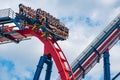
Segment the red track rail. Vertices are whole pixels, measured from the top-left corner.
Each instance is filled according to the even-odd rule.
[[[28,29],[24,29],[26,30],[15,30],[14,33],[11,34],[11,36],[13,39],[17,39],[29,37],[34,36],[38,38],[44,45],[44,55],[51,55],[51,56],[54,60],[60,75],[61,79],[62,80],[75,80],[73,74],[72,69],[71,69],[69,64],[65,56],[65,55],[60,47],[56,41],[50,38],[48,38],[42,37],[42,33],[41,31],[35,32],[34,30]],[[12,31],[15,26],[7,27],[6,25],[6,32],[14,32]],[[0,41],[2,42],[10,40],[9,39],[5,37],[0,37]],[[72,74],[72,78],[70,75],[68,74]]]
[[[32,30],[25,30],[23,31],[16,31],[19,33],[25,36],[35,36],[43,42],[44,46],[44,55],[51,55],[53,58],[55,62],[61,78],[61,80],[75,80],[74,77],[72,70],[70,67],[70,66],[65,56],[65,55],[60,47],[56,41],[49,38],[43,38],[41,35],[43,34],[39,32],[35,32]],[[70,75],[68,74],[72,74],[72,78]]]

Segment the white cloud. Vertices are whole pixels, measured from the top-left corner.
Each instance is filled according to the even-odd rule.
[[[66,23],[66,26],[68,26],[70,30],[70,35],[68,40],[61,42],[59,42],[64,52],[70,63],[84,50],[87,46],[103,29],[119,12],[120,10],[120,5],[118,4],[119,0],[75,0],[77,1],[71,0],[35,0],[37,1],[31,0],[10,0],[12,1],[6,0],[0,0],[0,5],[2,5],[0,8],[6,8],[11,7],[13,10],[18,11],[18,4],[21,3],[28,5],[36,9],[37,8],[41,7],[44,10],[61,19],[64,18],[72,17],[73,18],[70,22],[69,19]],[[37,63],[38,63],[39,59],[39,58],[43,53],[43,45],[38,39],[34,38],[31,39],[33,40],[21,42],[20,44],[13,44],[0,45],[0,56],[4,58],[5,59],[12,61],[15,65],[15,71],[17,76],[18,74],[21,78],[23,80],[24,77],[30,77],[30,75],[29,71],[26,70],[26,68],[31,68],[32,71],[35,71]],[[111,51],[111,69],[114,74],[118,72],[116,71],[120,71],[118,67],[120,66],[117,61],[119,58],[120,54],[116,53],[119,52],[119,47],[120,49],[119,45],[116,45]],[[102,70],[103,65],[101,64],[102,62],[99,64],[97,64],[87,76],[93,78],[90,80],[99,80],[103,74],[101,70]],[[93,24],[99,23],[100,24],[93,27],[90,26],[85,22],[86,18],[90,18],[90,22],[91,20]],[[57,74],[57,70],[53,68],[52,79],[53,80],[57,78],[53,76]],[[6,69],[2,69],[4,70],[4,75],[8,77],[8,75]],[[99,73],[95,76],[93,75],[96,73]],[[17,80],[14,78],[10,80]],[[26,73],[22,75],[22,72]],[[10,79],[3,79],[5,80],[9,80]],[[83,17],[82,18],[82,19],[79,18]]]
[[[104,5],[110,5],[114,4],[117,0],[99,0],[100,3]]]

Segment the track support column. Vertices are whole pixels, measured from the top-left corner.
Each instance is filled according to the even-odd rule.
[[[38,64],[37,67],[33,80],[39,80],[39,77],[41,73],[42,69],[46,59],[45,56],[41,56]]]
[[[103,55],[104,68],[104,80],[110,80],[110,67],[109,54],[109,50],[107,50]]]
[[[33,80],[39,80],[40,75],[43,67],[45,62],[47,65],[46,73],[45,80],[50,80],[52,70],[52,66],[53,62],[51,58],[52,57],[48,55],[45,55],[41,56],[41,57],[38,64],[35,74]]]
[[[50,80],[52,69],[53,62],[51,58],[52,57],[48,57],[48,59],[46,61],[47,66],[46,73],[45,80]]]

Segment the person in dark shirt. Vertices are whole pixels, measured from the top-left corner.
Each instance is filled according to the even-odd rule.
[[[22,14],[23,14],[23,4],[19,4],[19,13]]]

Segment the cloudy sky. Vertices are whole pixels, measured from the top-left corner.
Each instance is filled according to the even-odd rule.
[[[69,63],[71,63],[94,39],[106,26],[110,21],[114,19],[115,16],[120,13],[120,0],[0,0],[0,9],[8,8],[12,8],[16,13],[18,10],[18,5],[19,3],[23,3],[25,5],[30,6],[35,9],[40,8],[50,13],[61,20],[70,30],[69,40],[58,42],[65,53],[65,54],[68,59]],[[8,44],[0,45],[0,80],[32,80],[34,75],[34,73],[40,57],[41,56],[43,55],[43,45],[37,38],[33,37],[30,39],[32,40],[24,41],[18,44],[12,43]],[[110,51],[111,72],[111,77],[112,77],[119,72],[120,72],[120,61],[119,63],[120,57],[120,42],[118,42]],[[101,63],[97,64],[86,76],[84,80],[103,80],[103,62],[101,58]],[[56,80],[59,74],[58,73],[55,65],[54,63],[51,80]],[[43,75],[44,77],[45,69],[44,67],[42,74],[42,77],[40,77],[40,80],[44,80]],[[120,80],[120,76],[119,78],[116,80]]]

